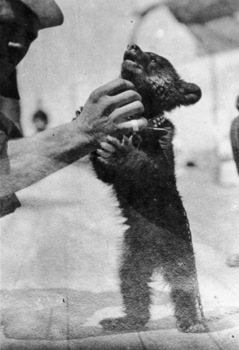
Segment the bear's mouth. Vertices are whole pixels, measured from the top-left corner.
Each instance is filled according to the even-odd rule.
[[[136,58],[137,56],[136,52],[135,52],[131,50],[126,50],[124,54],[123,60],[125,61],[126,60],[133,61],[131,62],[136,62]]]
[[[139,63],[137,61],[137,53],[134,51],[130,50],[126,50],[124,54],[123,61],[129,64],[134,65],[138,65],[136,66],[140,67]]]
[[[141,70],[144,68],[139,64],[137,54],[135,51],[130,50],[126,50],[123,57],[123,69],[132,69],[139,68]]]

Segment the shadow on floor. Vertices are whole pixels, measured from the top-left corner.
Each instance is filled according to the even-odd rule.
[[[7,339],[24,340],[55,340],[78,339],[110,335],[115,334],[112,332],[105,332],[98,324],[100,320],[106,317],[116,317],[122,315],[122,301],[119,293],[111,292],[96,293],[88,292],[79,292],[74,290],[64,289],[57,289],[53,290],[26,290],[4,291],[0,291],[1,301],[1,323],[4,335]],[[209,321],[209,326],[210,332],[217,332],[232,328],[238,325],[239,321],[239,309],[231,307],[225,307],[220,309],[210,311],[206,313],[206,317]],[[169,311],[167,316],[155,320],[151,320],[142,331],[159,330],[168,330],[175,329],[175,318],[171,315]],[[167,293],[160,292],[157,296],[157,304],[166,306],[168,303],[168,298]],[[159,318],[160,316],[160,306],[159,308]]]

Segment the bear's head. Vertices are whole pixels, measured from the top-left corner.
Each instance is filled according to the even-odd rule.
[[[136,89],[141,96],[145,109],[145,117],[149,119],[157,115],[167,111],[170,111],[182,105],[186,106],[194,104],[200,100],[201,96],[201,89],[195,84],[186,82],[182,80],[170,62],[165,58],[150,52],[143,52],[136,44],[130,44],[124,54],[124,58],[121,69],[121,74],[122,78],[129,80],[135,85]]]

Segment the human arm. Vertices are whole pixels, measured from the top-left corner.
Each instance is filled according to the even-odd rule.
[[[68,165],[80,158],[84,156],[93,149],[94,145],[89,136],[76,130],[73,123],[69,123],[52,129],[46,130],[45,132],[39,133],[31,137],[23,138],[16,140],[12,140],[8,142],[8,155],[10,162],[10,173],[1,176],[0,187],[1,196],[5,196],[18,191],[38,181]]]
[[[13,140],[8,142],[8,155],[10,162],[10,170],[9,174],[1,175],[0,184],[0,198],[8,195],[27,187],[82,157],[99,147],[99,143],[106,138],[107,134],[113,134],[126,131],[130,128],[130,124],[124,122],[128,116],[137,116],[143,114],[143,108],[140,97],[134,90],[133,84],[123,79],[118,79],[99,88],[92,93],[87,101],[79,118],[67,124],[51,129],[45,131],[28,138]],[[145,125],[145,121],[141,120],[140,127]],[[1,162],[1,166],[4,166],[4,158]]]

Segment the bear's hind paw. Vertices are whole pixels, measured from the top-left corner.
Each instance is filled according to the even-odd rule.
[[[205,323],[199,322],[198,323],[192,324],[188,326],[187,324],[187,326],[182,323],[178,324],[177,325],[178,330],[185,333],[204,333],[209,332],[208,326]]]
[[[131,330],[142,329],[147,322],[147,321],[141,319],[131,318],[126,316],[126,317],[115,318],[111,318],[103,319],[100,323],[104,330],[109,331],[127,331]]]

